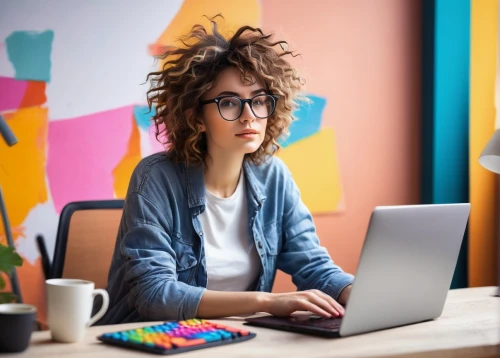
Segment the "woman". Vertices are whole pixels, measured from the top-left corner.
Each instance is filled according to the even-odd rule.
[[[228,40],[221,36],[214,21],[212,36],[199,24],[183,40],[184,48],[169,48],[162,57],[166,61],[162,71],[148,74],[152,86],[148,94],[149,105],[156,108],[155,121],[157,137],[165,131],[168,136],[167,151],[143,159],[132,174],[109,276],[108,290],[111,299],[109,311],[99,323],[108,324],[134,321],[221,317],[264,311],[282,317],[299,310],[307,310],[326,317],[341,316],[344,311],[342,306],[348,298],[353,278],[333,263],[326,250],[320,246],[310,212],[301,201],[299,191],[284,163],[272,155],[279,149],[278,138],[287,134],[301,86],[301,78],[283,57],[292,53],[282,49],[285,42],[272,43],[270,35],[265,35],[258,29],[243,26]],[[277,268],[289,274],[300,291],[277,294],[270,293]]]

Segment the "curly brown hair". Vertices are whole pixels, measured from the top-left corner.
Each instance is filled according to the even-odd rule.
[[[262,144],[256,152],[247,154],[246,158],[256,164],[263,162],[267,156],[272,156],[280,147],[278,139],[289,134],[288,129],[294,119],[293,111],[296,107],[303,81],[297,72],[283,57],[287,55],[297,56],[289,50],[287,41],[272,41],[273,34],[264,34],[261,29],[248,26],[240,27],[229,40],[219,33],[216,21],[211,18],[212,34],[208,34],[204,26],[198,24],[192,27],[191,32],[179,40],[184,47],[166,47],[164,53],[156,57],[164,61],[161,71],[149,73],[147,77],[151,87],[147,94],[150,111],[155,106],[153,119],[156,129],[156,139],[167,133],[166,150],[174,161],[194,165],[202,163],[207,155],[207,147],[205,135],[200,129],[198,120],[201,109],[199,102],[202,95],[212,87],[218,74],[227,67],[234,67],[240,70],[242,81],[251,81],[251,74],[263,81],[269,93],[279,95],[275,111],[268,119],[266,133]]]

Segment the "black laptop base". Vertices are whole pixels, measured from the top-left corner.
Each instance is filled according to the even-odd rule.
[[[303,315],[295,316],[284,318],[272,316],[265,316],[249,318],[246,319],[245,325],[256,326],[279,330],[299,333],[330,338],[336,338],[340,337],[340,326],[341,318],[326,319],[315,316]]]

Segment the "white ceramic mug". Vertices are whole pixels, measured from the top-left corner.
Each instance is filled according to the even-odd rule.
[[[107,311],[109,304],[109,295],[104,289],[94,289],[95,285],[94,282],[77,279],[48,279],[46,283],[47,307],[48,323],[53,341],[66,342],[76,342],[82,340],[85,334],[86,329],[102,317]],[[103,299],[103,303],[101,309],[92,318],[91,316],[94,299],[97,295],[101,295]]]

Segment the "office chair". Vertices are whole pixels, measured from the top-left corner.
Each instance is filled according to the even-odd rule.
[[[66,205],[61,212],[57,233],[53,262],[50,262],[43,236],[37,236],[37,243],[42,259],[43,270],[46,278],[77,278],[95,282],[95,288],[105,288],[107,284],[107,276],[113,253],[124,204],[124,200],[107,200],[103,201],[91,201],[73,202]]]

